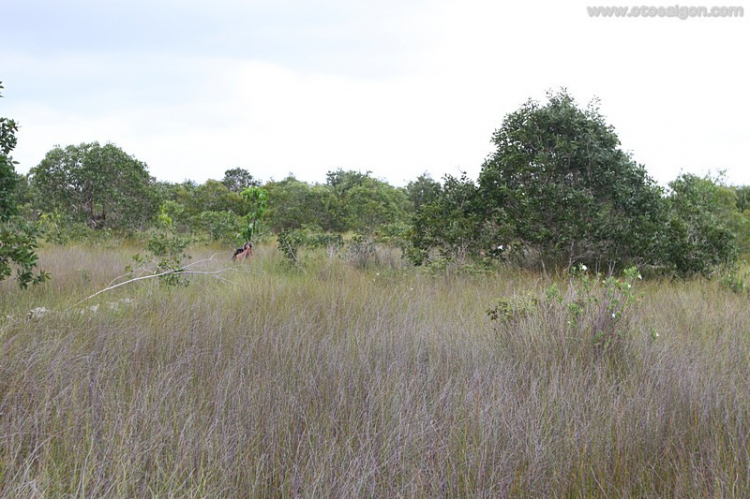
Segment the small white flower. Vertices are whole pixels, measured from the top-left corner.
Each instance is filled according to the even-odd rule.
[[[627,286],[628,288],[629,290],[632,286],[629,282]]]
[[[581,265],[581,270],[586,271],[587,271],[588,267],[584,264]]]
[[[642,276],[639,272],[638,277],[639,278],[637,279],[642,280]]]
[[[616,317],[616,313],[613,312],[612,314],[612,318],[615,319]]]

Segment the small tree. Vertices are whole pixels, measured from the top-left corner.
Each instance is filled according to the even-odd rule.
[[[240,193],[249,187],[258,187],[260,184],[248,171],[242,168],[236,168],[225,171],[222,182],[231,192]]]
[[[268,191],[259,187],[249,187],[242,191],[242,196],[249,202],[251,207],[249,212],[246,217],[248,223],[241,233],[243,237],[247,242],[252,242],[254,236],[259,232],[261,223],[268,208],[268,200],[269,198]]]

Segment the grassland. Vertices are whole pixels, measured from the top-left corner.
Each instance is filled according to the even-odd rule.
[[[475,276],[445,271],[435,275],[400,265],[394,256],[362,270],[341,259],[312,258],[303,272],[284,269],[274,248],[259,247],[253,260],[221,275],[228,281],[197,275],[188,287],[167,288],[154,280],[130,284],[75,305],[119,276],[135,248],[50,247],[41,251],[42,265],[54,278],[43,285],[21,293],[9,282],[0,283],[0,497],[120,496],[239,497],[661,497],[750,496],[750,309],[747,296],[735,295],[713,282],[636,282],[638,297],[619,322],[617,348],[598,349],[589,331],[602,307],[584,305],[578,326],[569,324],[573,295],[566,278],[557,281],[562,299],[539,304],[525,296],[548,296],[553,280],[509,269]],[[493,322],[485,312],[501,299],[517,299],[516,314]],[[214,269],[229,265],[224,253],[209,265]],[[196,248],[193,259],[208,257],[212,248]],[[50,311],[27,317],[37,306]],[[597,288],[593,296],[606,297],[604,288]]]

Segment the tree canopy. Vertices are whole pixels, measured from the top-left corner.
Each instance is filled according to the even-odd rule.
[[[646,173],[644,167],[635,163],[620,147],[620,142],[612,127],[606,123],[595,102],[585,109],[579,108],[565,90],[549,94],[546,105],[530,100],[517,111],[508,115],[491,139],[498,149],[484,163],[479,179],[480,192],[487,217],[501,217],[503,225],[510,224],[514,241],[524,248],[537,251],[542,261],[568,265],[578,262],[609,267],[623,263],[642,263],[653,259],[663,226],[664,210],[661,190]]]
[[[396,187],[368,172],[340,169],[328,171],[324,183],[306,183],[290,175],[282,180],[261,182],[243,168],[225,169],[222,180],[158,182],[149,176],[147,165],[110,143],[103,146],[96,142],[53,148],[28,176],[16,175],[10,153],[16,143],[17,124],[12,120],[0,117],[0,215],[6,240],[26,234],[26,242],[17,240],[14,247],[31,248],[31,229],[38,218],[47,241],[58,242],[99,234],[106,238],[112,230],[133,234],[141,230],[151,231],[169,219],[169,230],[195,240],[234,243],[264,237],[270,232],[283,237],[288,251],[296,240],[337,242],[350,238],[369,248],[376,241],[402,248],[414,263],[452,261],[488,264],[500,260],[508,264],[565,269],[580,263],[605,272],[637,265],[679,275],[705,274],[734,263],[741,253],[750,254],[750,187],[727,187],[720,177],[681,175],[665,191],[648,176],[645,169],[621,148],[620,139],[600,111],[598,100],[583,108],[564,90],[549,93],[545,102],[530,100],[506,116],[490,138],[496,149],[484,161],[478,178],[446,176],[438,182],[425,173],[403,187]],[[72,236],[56,235],[65,226]],[[28,230],[18,228],[23,220]]]
[[[100,145],[97,141],[63,148],[59,146],[48,152],[39,165],[31,169],[30,182],[39,196],[37,202],[42,209],[49,212],[60,211],[75,221],[83,222],[95,228],[108,227],[114,228],[143,227],[156,209],[149,195],[148,188],[151,181],[146,164],[129,155],[113,144]]]

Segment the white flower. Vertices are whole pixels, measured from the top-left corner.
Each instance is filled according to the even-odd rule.
[[[583,271],[587,271],[588,267],[584,264],[581,264],[581,270]]]
[[[637,279],[642,280],[642,276],[639,272],[638,277],[639,278]]]
[[[612,314],[612,318],[614,319],[616,318],[616,314],[614,311]]]

